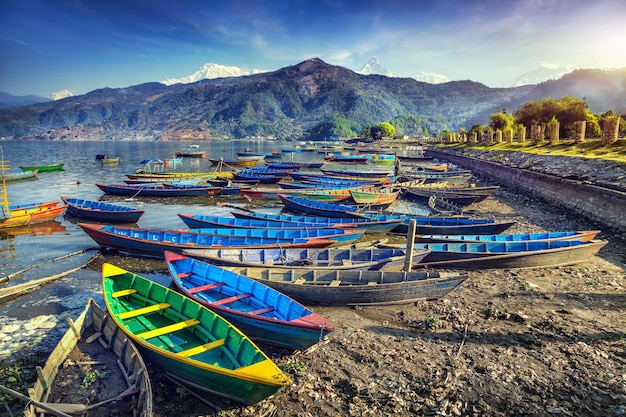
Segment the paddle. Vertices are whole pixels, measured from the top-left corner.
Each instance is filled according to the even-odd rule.
[[[217,202],[216,205],[216,206],[220,207],[224,207],[231,208],[248,212],[253,213],[254,213],[254,211],[246,208],[245,207],[241,207],[237,205],[226,203],[221,202]]]

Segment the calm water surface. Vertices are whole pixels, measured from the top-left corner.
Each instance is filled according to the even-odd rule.
[[[10,359],[33,350],[49,350],[66,329],[67,317],[76,317],[90,296],[102,305],[100,268],[103,262],[113,263],[166,285],[170,283],[163,261],[125,256],[110,252],[100,252],[95,242],[76,225],[77,220],[69,216],[61,216],[57,221],[43,225],[0,233],[0,277],[4,277],[35,265],[42,265],[17,275],[7,285],[13,285],[57,274],[79,266],[97,256],[90,265],[62,278],[47,286],[17,299],[0,305],[0,361]],[[0,143],[5,161],[9,161],[9,172],[20,172],[19,166],[64,163],[64,171],[37,174],[39,179],[7,183],[7,192],[11,205],[56,200],[63,196],[94,200],[100,200],[146,210],[138,225],[147,228],[186,228],[177,213],[228,215],[231,209],[217,204],[247,205],[248,200],[237,196],[175,199],[142,197],[134,198],[104,195],[95,183],[123,183],[129,174],[142,167],[139,162],[145,159],[171,159],[180,147],[180,142],[95,142],[9,141]],[[207,151],[207,159],[186,158],[176,171],[212,171],[208,158],[234,160],[237,152],[247,147],[259,152],[280,152],[293,146],[283,142],[222,141],[202,144],[200,148]],[[282,160],[316,161],[324,159],[319,152],[283,153]],[[104,153],[109,157],[120,156],[120,164],[104,165],[95,161],[95,154]],[[405,203],[399,209],[405,212],[426,214],[423,208]],[[87,251],[52,262],[48,260],[83,251]],[[266,210],[279,211],[278,204],[273,207]],[[367,165],[366,170],[375,168]]]

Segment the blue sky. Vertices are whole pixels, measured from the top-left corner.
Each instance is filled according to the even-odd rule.
[[[569,68],[626,68],[626,0],[510,0],[506,1],[486,0],[316,0],[227,0],[0,0],[0,91],[16,95],[34,94],[44,96],[64,89],[78,95],[103,87],[116,88],[190,75],[208,62],[245,69],[276,70],[314,57],[357,71],[374,55],[390,72],[407,77],[422,72],[445,75],[451,80],[474,80],[492,87],[510,86],[514,79],[539,67],[562,66]]]

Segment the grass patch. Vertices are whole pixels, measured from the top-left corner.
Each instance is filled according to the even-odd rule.
[[[476,150],[496,152],[522,152],[539,155],[584,157],[583,158],[608,160],[626,163],[626,139],[619,139],[615,142],[606,146],[603,146],[600,139],[589,139],[578,143],[572,140],[561,140],[559,143],[553,144],[548,141],[544,141],[534,144],[529,141],[524,142],[480,143],[473,144],[467,143],[439,144],[433,145],[439,147],[450,147],[464,150],[466,152],[470,152],[470,150]]]

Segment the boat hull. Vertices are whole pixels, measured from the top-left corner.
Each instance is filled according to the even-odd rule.
[[[219,314],[238,328],[251,339],[290,349],[305,349],[317,343],[333,329],[332,325],[324,319],[296,301],[261,283],[231,272],[217,266],[167,251],[165,256],[169,271],[176,286],[182,293]],[[224,298],[241,295],[240,294],[250,295],[224,307],[219,304]],[[197,288],[208,288],[199,292]]]
[[[189,386],[245,404],[254,404],[272,395],[290,383],[289,379],[259,348],[234,326],[220,316],[205,307],[175,291],[118,267],[104,263],[102,271],[102,283],[103,293],[108,312],[118,325],[138,346],[147,362],[153,363],[166,373]]]
[[[38,171],[38,173],[46,172],[61,171],[63,170],[64,164],[56,164],[52,165],[32,166],[20,166],[21,171]]]
[[[63,201],[67,204],[67,213],[80,218],[107,223],[137,223],[145,211],[128,207],[93,201],[79,199],[66,197],[61,197]]]
[[[257,280],[297,300],[306,305],[377,305],[410,303],[420,299],[438,298],[447,294],[465,281],[468,275],[418,271],[422,274],[415,274],[415,271],[405,272],[381,271],[357,271],[343,270],[329,271],[281,269],[239,267],[226,267],[230,270]]]
[[[142,357],[137,348],[100,306],[93,299],[89,299],[85,308],[61,339],[38,374],[38,378],[33,387],[28,389],[29,396],[32,400],[47,403],[51,390],[62,391],[62,385],[55,381],[59,370],[74,348],[81,342],[81,338],[86,338],[98,332],[101,335],[97,338],[100,343],[95,343],[103,351],[111,351],[117,358],[117,363],[137,392],[131,405],[132,409],[127,412],[140,417],[151,417],[153,413],[153,401],[151,383],[148,370]],[[23,414],[28,417],[33,417],[41,415],[37,411],[37,407],[32,403],[27,405]],[[101,347],[101,343],[108,348]]]

